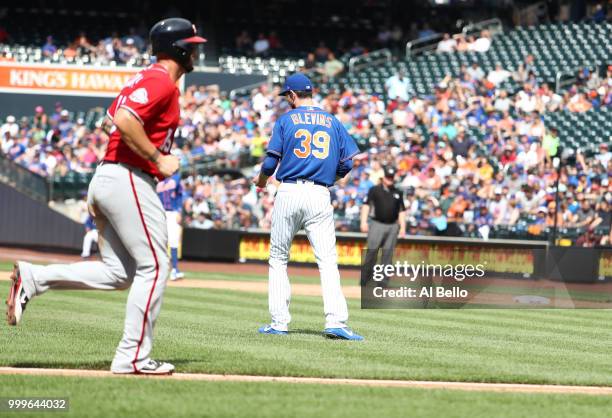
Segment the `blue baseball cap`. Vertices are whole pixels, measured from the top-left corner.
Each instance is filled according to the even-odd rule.
[[[312,91],[312,83],[308,77],[301,73],[296,73],[286,78],[282,91],[279,95],[284,96],[290,91]]]

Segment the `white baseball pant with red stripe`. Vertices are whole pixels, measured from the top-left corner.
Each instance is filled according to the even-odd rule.
[[[292,241],[298,230],[304,228],[313,250],[320,271],[325,320],[325,328],[345,327],[348,319],[347,304],[341,288],[337,259],[336,242],[333,212],[329,190],[325,187],[306,182],[296,183],[281,183],[275,198],[272,216],[269,267],[269,308],[272,319],[271,325],[276,330],[287,331],[291,316],[289,310],[291,292],[287,269]]]
[[[95,219],[99,232],[99,247],[102,261],[81,262],[65,265],[60,264],[43,266],[20,262],[19,266],[25,290],[29,298],[39,295],[50,289],[87,289],[110,290],[130,288],[127,304],[124,332],[111,366],[112,372],[123,373],[136,372],[149,361],[152,348],[154,324],[160,311],[169,269],[169,261],[167,253],[167,233],[165,213],[155,189],[155,180],[136,169],[130,169],[126,166],[115,164],[104,164],[98,167],[89,187],[88,202],[95,210]]]

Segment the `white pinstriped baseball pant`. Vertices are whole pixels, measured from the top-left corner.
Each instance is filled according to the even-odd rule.
[[[282,183],[276,195],[272,217],[269,268],[269,308],[272,319],[271,326],[277,330],[286,331],[291,320],[289,309],[291,292],[287,269],[292,240],[299,229],[304,228],[313,250],[320,271],[326,328],[335,327],[345,327],[348,319],[347,304],[340,285],[340,278],[337,262],[336,241],[332,206],[330,200],[330,194],[327,188],[309,183]]]

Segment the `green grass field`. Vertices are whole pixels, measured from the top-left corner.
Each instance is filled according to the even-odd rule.
[[[94,417],[106,418],[116,416],[145,417],[301,417],[336,417],[351,418],[376,416],[381,417],[545,417],[552,416],[556,418],[584,416],[593,417],[606,416],[612,406],[612,398],[586,395],[543,395],[387,388],[378,388],[301,384],[169,381],[151,379],[67,378],[20,376],[5,376],[1,378],[0,397],[15,396],[17,387],[20,396],[68,397],[69,401],[69,413],[44,413],[8,412],[4,416],[29,417],[51,416]]]
[[[293,331],[289,336],[265,336],[257,334],[257,327],[268,321],[266,294],[203,289],[168,288],[156,330],[155,358],[175,363],[177,371],[262,375],[564,384],[612,386],[612,311],[598,310],[360,310],[358,300],[349,300],[350,324],[368,339],[362,343],[325,340],[320,333],[323,326],[322,299],[296,296],[292,299]],[[561,395],[510,394],[410,389],[349,387],[270,383],[192,382],[54,377],[0,376],[0,396],[70,396],[73,417],[85,408],[90,416],[372,416],[421,416],[610,416],[612,397]],[[20,328],[0,327],[0,366],[108,369],[121,333],[127,292],[55,291],[31,301]],[[220,278],[200,273],[198,278]],[[262,276],[253,275],[252,280],[263,280]]]

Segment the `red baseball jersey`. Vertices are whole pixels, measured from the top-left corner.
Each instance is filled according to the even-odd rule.
[[[108,109],[107,114],[112,120],[116,112],[120,108],[127,110],[142,124],[149,139],[161,153],[166,154],[170,152],[173,143],[174,133],[178,125],[180,115],[179,102],[179,91],[164,67],[158,64],[153,64],[140,72],[125,85],[120,93]],[[121,132],[113,126],[110,136],[104,160],[120,162],[139,168],[161,179],[163,178],[154,163],[142,158],[133,151],[129,147],[121,138]]]

